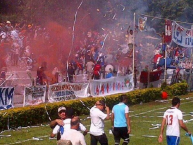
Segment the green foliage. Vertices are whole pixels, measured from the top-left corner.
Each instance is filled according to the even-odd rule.
[[[58,117],[57,110],[59,106],[72,107],[75,111],[76,115],[88,115],[89,111],[87,107],[91,108],[95,103],[97,100],[101,100],[102,99],[106,100],[106,104],[111,108],[116,104],[119,102],[119,95],[121,94],[114,94],[116,95],[112,95],[105,97],[96,97],[84,98],[80,101],[78,100],[73,100],[54,103],[45,104],[41,104],[36,106],[32,106],[19,108],[15,108],[7,110],[1,111],[0,114],[0,129],[7,129],[7,125],[8,119],[10,123],[10,127],[13,128],[20,126],[27,126],[39,124],[49,121],[49,119],[47,113],[47,111],[51,119],[55,119]],[[149,88],[147,89],[137,90],[126,93],[127,97],[128,95],[129,105],[131,105],[138,104],[142,102],[144,103],[152,101],[159,99],[161,99],[161,89],[159,88]],[[186,94],[187,92],[187,87],[188,87],[187,83],[180,83],[169,86],[167,92],[170,94],[175,95],[179,95]],[[86,105],[84,107],[81,101]]]
[[[134,12],[140,12],[154,17],[157,16],[174,20],[183,21],[191,23],[193,18],[192,5],[192,0],[159,0],[161,1],[155,0],[143,0],[145,1],[137,0],[131,0],[119,2],[114,1],[94,0],[84,0],[83,4],[80,9],[81,13],[79,13],[79,17],[83,18],[89,13],[91,18],[94,17],[100,22],[100,21],[106,24],[108,23],[111,24],[111,21],[107,21],[104,17],[105,14],[110,11],[122,16],[125,17],[129,15],[133,15]],[[14,22],[22,22],[44,24],[50,20],[70,26],[72,25],[74,18],[74,14],[80,3],[80,1],[74,0],[31,0],[1,0],[0,5],[0,20],[5,22],[7,20]],[[155,20],[150,22],[154,25],[157,31],[163,32],[164,29],[163,24]],[[96,27],[97,24],[93,24],[93,27]],[[101,10],[97,13],[96,9]],[[124,5],[125,9],[123,12],[123,6]],[[9,17],[12,15],[17,17]]]
[[[163,82],[161,85],[161,90],[164,90],[167,86],[167,82]]]
[[[175,84],[171,86],[169,86],[170,90],[171,90],[171,94],[173,94],[173,96],[179,95],[183,95],[187,94],[188,84],[186,83],[180,83],[180,86],[179,84]]]
[[[161,118],[157,116],[163,114],[159,112],[164,112],[166,108],[171,105],[171,101],[168,101],[168,103],[153,102],[137,105],[129,106],[129,109],[132,110],[129,114],[131,118],[131,123],[132,135],[134,135],[130,137],[130,143],[128,144],[135,145],[157,145],[159,144],[157,140],[157,138],[152,138],[143,137],[143,135],[147,135],[158,136],[160,132],[160,128],[155,129],[151,129],[149,128],[153,128],[152,123],[154,124],[161,123]],[[49,126],[47,126],[48,122],[46,122],[44,126],[44,124],[38,127],[33,127],[18,129],[13,131],[13,130],[2,132],[1,135],[12,135],[9,137],[1,137],[0,142],[1,145],[9,144],[26,145],[54,145],[56,144],[56,140],[51,140],[50,141],[49,136],[52,130]],[[192,111],[192,102],[191,102],[193,94],[192,93],[184,96],[178,96],[181,98],[181,102],[180,109],[181,109],[187,114]],[[110,128],[112,127],[111,121],[107,120],[105,122],[105,127],[104,129],[107,136],[109,145],[114,145],[114,142],[113,135],[108,133]],[[182,135],[181,136],[180,141],[183,145],[187,145],[191,144],[191,143],[190,139],[186,138],[188,137],[182,134],[186,133],[182,130],[181,131]],[[87,130],[89,130],[90,123],[90,119],[85,119],[88,117],[86,116],[80,116],[83,120],[80,122],[86,126]],[[88,133],[85,137],[85,138],[87,145],[90,145],[90,136]],[[186,115],[182,118],[185,120],[189,120],[192,119],[191,115]],[[192,122],[186,124],[187,128],[191,130],[192,126]],[[38,141],[36,140],[29,140],[33,138],[34,137],[38,138],[43,139]],[[163,143],[160,143],[160,145],[166,145],[166,139],[164,139]],[[190,100],[184,99],[190,96]],[[124,143],[122,139],[120,144]],[[164,132],[164,137],[165,135],[165,130]]]

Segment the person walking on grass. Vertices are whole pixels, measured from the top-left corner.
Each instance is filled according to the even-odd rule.
[[[126,105],[128,101],[128,99],[126,95],[121,95],[120,98],[120,103],[114,106],[112,110],[112,114],[111,118],[113,130],[112,132],[113,132],[115,143],[115,145],[119,145],[120,144],[120,140],[121,138],[125,141],[121,144],[123,145],[127,145],[128,144],[130,140],[129,135],[131,131],[131,127],[129,113],[129,107]]]
[[[110,117],[109,112],[110,114],[109,107],[106,106],[104,101],[102,100],[100,100],[95,103],[95,107],[94,105],[90,110],[91,123],[90,130],[91,141],[90,145],[97,145],[98,141],[101,145],[108,145],[108,140],[106,134],[104,132],[104,121],[105,119],[109,119]],[[105,109],[107,113],[107,114],[104,113]]]
[[[189,134],[191,134],[184,123],[183,122],[183,117],[182,112],[178,109],[180,106],[180,99],[178,97],[174,97],[172,100],[172,107],[166,110],[164,114],[161,126],[161,131],[158,140],[158,142],[162,142],[163,140],[163,133],[165,125],[167,126],[166,131],[166,135],[167,145],[179,145],[180,139],[180,127],[184,130]]]

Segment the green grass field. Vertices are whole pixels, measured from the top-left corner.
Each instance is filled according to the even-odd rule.
[[[160,124],[162,120],[163,113],[167,108],[171,106],[171,100],[168,100],[170,101],[164,103],[162,102],[153,102],[142,104],[131,106],[130,105],[131,129],[130,145],[166,145],[166,140],[163,141],[163,143],[158,143],[157,139],[160,132],[160,128],[154,128],[156,124]],[[27,145],[56,145],[56,140],[54,139],[50,140],[49,137],[51,130],[48,125],[48,122],[45,126],[40,125],[35,127],[27,128],[23,128],[16,130],[6,131],[1,133],[0,141],[0,145],[2,144],[4,145],[8,144]],[[182,111],[184,115],[184,119],[188,128],[192,133],[193,131],[193,120],[189,119],[193,119],[193,114],[189,113],[193,111],[193,94],[191,93],[189,94],[185,96],[180,96],[181,100],[181,104],[180,108]],[[108,137],[109,143],[109,145],[114,145],[113,135],[108,133],[110,128],[111,128],[111,124],[110,120],[106,120],[108,121],[105,121],[105,131]],[[191,142],[189,138],[185,136],[185,131],[181,130],[181,145],[191,145]],[[87,128],[89,131],[90,120],[88,119],[84,119],[86,120],[82,120],[82,122]],[[90,136],[88,133],[85,138],[86,138],[87,144],[87,145],[91,144],[89,142]],[[81,116],[82,119],[87,118],[87,116]],[[33,140],[33,136],[36,139],[42,139],[40,140]],[[5,137],[7,136],[2,137],[2,135],[12,135]]]

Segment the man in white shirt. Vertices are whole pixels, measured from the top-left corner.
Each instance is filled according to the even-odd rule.
[[[80,121],[79,117],[75,116],[77,117],[74,117],[72,118],[70,123],[71,127],[72,128],[68,130],[63,133],[61,137],[61,140],[68,140],[72,142],[72,145],[86,145],[86,142],[84,136],[81,132],[77,131],[79,128]]]
[[[166,132],[167,145],[179,145],[180,139],[180,127],[184,130],[189,134],[191,134],[188,130],[186,126],[183,122],[183,117],[182,112],[178,109],[180,105],[180,99],[178,97],[174,97],[172,100],[172,107],[166,110],[164,114],[161,126],[161,131],[158,140],[160,142],[164,141],[163,140],[163,134],[165,123],[167,127]]]
[[[65,110],[65,118],[63,118],[62,122],[58,121],[58,124],[55,124],[55,127],[54,127],[52,132],[50,136],[53,138],[53,136],[54,138],[56,134],[60,133],[60,136],[66,131],[70,129],[71,127],[71,119],[74,118],[74,110],[72,108],[68,108],[66,112]],[[85,126],[84,125],[80,123],[79,126],[78,132],[79,131],[83,131],[86,136],[87,131]],[[61,106],[58,110],[59,114],[60,116],[64,110],[65,107],[62,108]],[[58,140],[61,138],[57,138]]]
[[[66,118],[66,108],[62,106],[63,107],[59,107],[58,109],[58,113],[59,119],[54,119],[56,120],[51,121],[50,125],[51,129],[54,129],[56,125],[63,126],[64,126],[63,120],[67,119]],[[57,140],[59,140],[61,136],[59,131],[57,134]],[[56,136],[54,135],[52,136],[50,137],[52,137]]]
[[[102,100],[96,102],[95,106],[93,106],[90,110],[91,123],[90,130],[91,141],[90,145],[97,145],[98,141],[101,145],[108,145],[108,140],[105,133],[104,132],[104,121],[105,119],[109,119],[110,118],[109,113],[110,113],[109,111],[109,107],[106,106],[104,101]],[[107,114],[103,113],[104,110],[106,110]]]

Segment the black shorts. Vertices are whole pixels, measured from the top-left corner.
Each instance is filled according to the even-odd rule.
[[[101,145],[108,145],[108,140],[105,133],[99,136],[95,136],[91,134],[90,133],[91,139],[91,143],[89,144],[93,145],[97,145],[98,141]]]
[[[130,141],[127,127],[114,127],[113,131],[114,139],[116,143],[119,143],[121,138],[125,141],[123,142],[129,143],[129,139]]]

